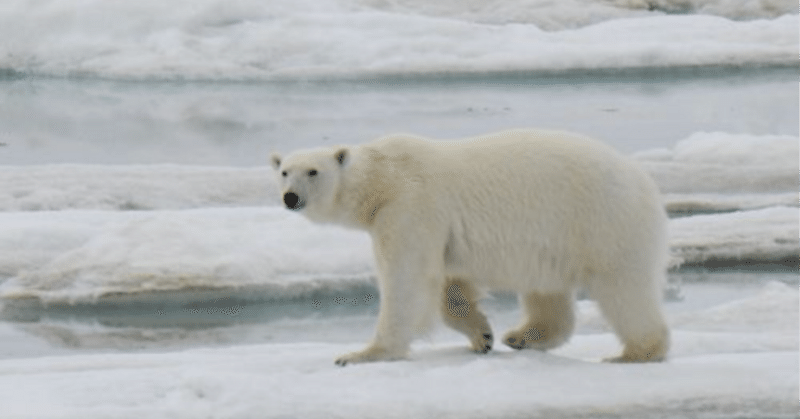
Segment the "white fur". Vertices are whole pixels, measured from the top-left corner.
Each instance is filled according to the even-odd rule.
[[[412,339],[437,311],[446,278],[459,278],[481,290],[503,290],[521,293],[570,294],[578,287],[585,287],[595,297],[620,338],[627,343],[667,334],[660,306],[660,290],[667,254],[666,219],[656,186],[644,172],[633,163],[599,141],[563,132],[535,130],[512,130],[464,140],[432,141],[408,135],[389,136],[361,146],[327,148],[294,153],[283,160],[273,155],[283,193],[294,192],[306,204],[301,210],[310,220],[340,224],[368,231],[372,238],[378,272],[381,306],[375,337],[366,350],[339,358],[342,363],[393,359],[405,356]],[[313,177],[307,174],[313,169],[319,173]]]

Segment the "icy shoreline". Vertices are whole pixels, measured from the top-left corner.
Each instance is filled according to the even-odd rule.
[[[564,346],[550,352],[514,351],[499,344],[488,356],[468,352],[464,338],[446,328],[413,344],[410,360],[340,367],[333,366],[334,355],[359,348],[369,333],[375,315],[321,316],[298,320],[284,319],[260,325],[261,329],[237,333],[233,327],[228,337],[219,329],[191,329],[196,338],[172,329],[105,328],[71,322],[19,323],[16,329],[61,346],[74,346],[71,353],[0,360],[0,393],[5,397],[4,418],[129,418],[142,417],[280,418],[509,417],[621,418],[626,417],[792,417],[796,416],[797,372],[797,287],[769,281],[732,300],[719,299],[720,289],[708,289],[702,297],[693,286],[685,303],[667,304],[668,320],[673,330],[673,347],[668,361],[657,364],[605,364],[597,361],[619,350],[619,345],[592,301],[579,302],[577,334]],[[490,306],[488,313],[493,326],[501,330],[514,324],[518,311]],[[139,341],[151,342],[164,339],[166,346],[154,352],[137,349]],[[272,341],[271,335],[292,336],[289,341]],[[74,351],[84,344],[90,353]],[[177,349],[169,341],[183,342]]]

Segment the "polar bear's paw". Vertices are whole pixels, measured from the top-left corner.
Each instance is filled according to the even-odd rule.
[[[405,358],[405,352],[391,351],[379,346],[370,346],[361,351],[353,352],[340,356],[335,360],[335,364],[339,366],[344,366],[350,364],[371,362],[396,360]]]
[[[484,333],[479,333],[471,337],[471,347],[474,352],[483,354],[488,353],[492,349],[493,343],[493,336],[490,330],[485,330]]]
[[[476,349],[476,352],[482,353],[486,353],[492,349],[493,341],[493,337],[491,333],[484,333],[481,335],[481,339],[482,337],[480,344],[483,346],[478,348],[480,349]]]
[[[653,332],[645,335],[637,339],[632,339],[626,343],[622,354],[616,357],[604,359],[605,362],[620,363],[661,362],[665,360],[669,345],[669,332],[665,325]]]
[[[552,328],[551,330],[541,323],[534,326],[530,326],[508,332],[503,338],[503,342],[508,346],[516,350],[526,349],[547,350],[558,346],[566,340],[564,336],[561,336],[557,333],[552,333]]]
[[[508,332],[503,338],[503,342],[510,347],[516,349],[525,349],[548,350],[559,346],[568,340],[574,328],[574,319],[573,296],[568,293],[545,294],[537,293],[530,293],[523,298],[527,318],[521,326]]]
[[[515,330],[509,332],[504,336],[503,340],[506,345],[514,349],[520,350],[532,347],[534,340],[539,338],[542,334],[537,328],[532,328],[526,331]]]

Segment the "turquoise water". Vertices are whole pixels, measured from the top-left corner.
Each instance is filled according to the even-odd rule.
[[[514,127],[545,127],[575,131],[598,137],[624,152],[669,146],[697,131],[720,131],[732,133],[798,135],[799,120],[797,78],[795,69],[775,68],[756,70],[713,69],[623,73],[593,73],[529,76],[524,74],[460,78],[416,78],[342,82],[238,83],[208,82],[126,82],[122,81],[19,78],[0,79],[0,155],[0,164],[90,163],[107,164],[176,163],[202,165],[264,166],[269,151],[336,143],[360,143],[388,133],[408,132],[439,138],[461,137]]]
[[[97,304],[43,306],[36,302],[6,302],[0,311],[0,359],[61,354],[118,351],[126,352],[176,350],[199,346],[212,346],[254,343],[281,342],[328,341],[341,343],[366,340],[370,337],[378,312],[377,290],[371,287],[353,288],[346,294],[321,292],[306,299],[279,301],[260,300],[257,294],[242,292],[218,292],[186,291],[115,299],[110,297]],[[779,266],[766,267],[762,270],[688,268],[671,274],[670,279],[680,292],[665,294],[665,309],[669,317],[692,311],[698,311],[755,295],[771,280],[798,286],[798,271]],[[501,331],[513,327],[520,316],[515,296],[508,294],[495,294],[482,303],[494,329]],[[438,328],[432,337],[458,339],[455,332]],[[577,333],[591,333],[596,331],[590,326],[580,327],[580,315]]]

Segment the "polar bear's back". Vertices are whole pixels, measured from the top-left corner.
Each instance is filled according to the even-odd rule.
[[[445,262],[448,275],[469,278],[479,283],[484,280],[494,288],[552,290],[561,290],[573,281],[586,281],[591,272],[609,273],[618,269],[643,271],[663,264],[666,258],[665,215],[654,183],[636,164],[602,143],[582,136],[555,131],[533,130],[514,130],[464,140],[428,142],[418,138],[404,140],[400,138],[383,140],[384,147],[394,153],[408,152],[415,156],[424,170],[424,193],[414,194],[411,198],[425,201],[402,204],[427,206],[436,213],[436,219],[446,220],[448,242],[445,247]],[[642,276],[651,277],[652,272],[642,272]]]

